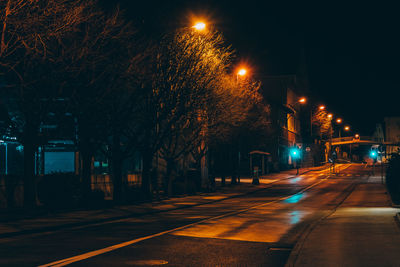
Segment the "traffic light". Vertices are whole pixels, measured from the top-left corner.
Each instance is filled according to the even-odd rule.
[[[295,147],[294,147],[290,149],[290,154],[292,158],[297,159],[301,157],[301,152],[299,148]]]
[[[375,163],[377,160],[378,154],[377,150],[374,149],[370,151],[370,156],[373,160]]]

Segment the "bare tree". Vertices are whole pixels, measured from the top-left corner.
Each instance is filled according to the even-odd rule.
[[[71,34],[70,38],[63,40],[60,53],[64,56],[59,58],[60,71],[65,75],[65,81],[63,85],[64,92],[69,98],[70,107],[78,121],[78,145],[82,162],[81,170],[83,193],[87,198],[91,191],[91,164],[95,151],[104,144],[111,147],[110,152],[107,156],[111,159],[114,185],[114,194],[115,200],[119,201],[121,197],[122,176],[121,169],[122,160],[124,156],[121,150],[121,139],[127,123],[131,120],[132,105],[134,86],[133,66],[136,60],[134,45],[135,44],[133,27],[123,19],[119,8],[107,15],[93,3],[81,12],[86,19],[79,26],[79,30]]]
[[[171,39],[166,42],[158,61],[154,87],[156,88],[160,99],[160,121],[158,130],[165,133],[161,148],[161,157],[166,160],[167,168],[165,178],[166,191],[171,192],[171,187],[174,177],[170,174],[175,167],[177,159],[185,157],[199,146],[204,134],[201,134],[207,126],[207,104],[221,78],[224,74],[229,62],[232,51],[228,48],[223,46],[222,36],[216,32],[198,33],[189,28],[175,33]]]
[[[318,111],[313,115],[312,119],[312,123],[321,139],[329,137],[329,136],[331,129],[331,120],[328,116],[327,110],[323,109],[324,110],[318,109]]]
[[[59,48],[61,40],[68,34],[76,31],[78,26],[85,18],[82,13],[86,6],[85,1],[34,1],[22,0],[16,1],[8,0],[0,2],[0,18],[1,30],[0,53],[0,73],[6,77],[7,86],[2,93],[8,97],[13,98],[18,105],[19,117],[13,121],[20,121],[19,140],[24,144],[24,202],[25,206],[35,205],[35,169],[34,160],[36,148],[40,142],[38,135],[38,128],[49,107],[47,100],[59,97],[60,93],[60,83],[53,83],[57,78],[52,71],[56,67],[54,63],[59,56]]]

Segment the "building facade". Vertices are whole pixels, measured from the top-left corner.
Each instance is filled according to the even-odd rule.
[[[384,117],[385,127],[385,141],[391,143],[400,143],[400,117],[386,117],[385,119]],[[398,146],[387,146],[387,151],[386,149],[387,154],[395,153],[399,153],[400,147]]]

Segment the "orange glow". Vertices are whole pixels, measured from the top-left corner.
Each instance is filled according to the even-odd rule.
[[[349,126],[346,126],[345,125],[344,130],[349,131],[350,129],[350,127]]]
[[[359,134],[355,134],[355,137],[358,138],[361,136]]]
[[[198,22],[192,27],[199,31],[201,31],[205,29],[206,28],[206,24],[203,22]]]
[[[245,68],[241,68],[237,73],[238,75],[242,76],[246,75],[247,71]]]
[[[340,119],[339,117],[336,121],[337,123],[341,123],[342,121],[341,117]]]
[[[326,106],[323,105],[319,106],[320,111],[321,110],[324,110],[326,108],[324,107]]]
[[[304,98],[300,98],[299,101],[301,103],[306,103],[306,98],[302,97]]]
[[[333,115],[332,114],[328,114],[328,118],[331,119],[332,119]]]

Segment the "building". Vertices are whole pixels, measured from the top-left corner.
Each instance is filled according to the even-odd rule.
[[[271,136],[267,142],[267,150],[271,155],[271,159],[273,163],[273,170],[276,171],[287,169],[293,167],[293,161],[290,156],[289,149],[295,146],[302,146],[303,141],[301,131],[300,121],[302,110],[301,104],[299,101],[302,95],[301,90],[298,85],[296,75],[281,75],[279,76],[273,76],[263,77],[262,81],[263,87],[263,95],[266,100],[271,106],[271,119],[272,131]]]
[[[385,141],[389,143],[400,143],[400,117],[386,117],[385,119],[384,117],[385,127]],[[396,153],[400,152],[400,146],[387,146],[387,151],[386,149],[387,154]]]

